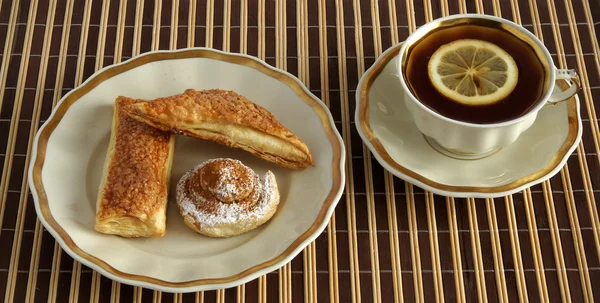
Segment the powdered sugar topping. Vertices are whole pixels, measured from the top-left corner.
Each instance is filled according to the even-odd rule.
[[[208,191],[220,201],[228,203],[245,199],[255,187],[255,173],[248,167],[238,160],[228,159],[215,159],[205,164],[199,171],[199,175],[195,176],[200,178],[200,183],[202,190]]]
[[[216,161],[230,160],[232,159],[214,159],[205,162],[193,168],[184,175],[179,182],[177,188],[177,199],[182,215],[191,215],[199,225],[213,226],[217,225],[238,223],[239,222],[250,222],[263,217],[267,212],[269,208],[269,202],[274,198],[273,195],[277,193],[275,177],[269,170],[262,179],[248,167],[235,160],[248,169],[251,174],[250,178],[251,182],[244,182],[244,184],[252,185],[250,192],[247,196],[236,202],[230,203],[224,203],[219,198],[219,193],[237,196],[240,191],[239,184],[226,182],[216,182],[220,186],[216,186],[209,191],[196,192],[197,188],[193,191],[190,187],[190,182],[195,175],[201,172],[202,168]],[[220,172],[221,175],[230,176],[232,167],[224,166]]]

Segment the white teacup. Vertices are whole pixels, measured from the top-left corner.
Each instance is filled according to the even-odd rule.
[[[428,23],[419,28],[407,38],[400,50],[398,64],[399,79],[406,93],[404,97],[405,104],[411,113],[418,129],[422,132],[433,147],[447,155],[462,159],[475,159],[487,156],[512,143],[526,130],[534,123],[538,112],[543,106],[565,100],[576,94],[580,86],[579,80],[574,70],[557,69],[548,50],[541,41],[526,29],[510,21],[492,16],[476,14],[462,14],[441,18]],[[459,121],[444,116],[434,111],[422,103],[418,99],[411,91],[403,75],[407,63],[410,59],[409,50],[429,33],[441,27],[457,26],[461,24],[477,24],[491,27],[500,28],[528,44],[533,49],[544,68],[543,91],[542,96],[529,111],[517,118],[505,122],[488,124],[477,124]],[[559,79],[566,79],[571,85],[566,91],[555,90],[555,82]]]

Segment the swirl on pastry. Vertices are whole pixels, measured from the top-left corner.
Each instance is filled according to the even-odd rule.
[[[231,159],[221,159],[217,160],[208,161],[197,174],[192,175],[190,181],[190,188],[196,195],[207,192],[221,202],[229,203],[243,200],[249,196],[254,190],[258,182],[258,175],[253,172],[250,168],[242,164],[240,161]]]
[[[191,228],[202,234],[214,237],[227,237],[243,233],[255,228],[269,220],[273,215],[279,202],[279,194],[275,177],[272,172],[268,171],[262,179],[251,169],[238,160],[218,158],[206,161],[188,171],[180,180],[177,187],[177,202],[185,223]]]

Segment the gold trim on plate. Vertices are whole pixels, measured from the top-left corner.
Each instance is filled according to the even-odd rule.
[[[288,257],[322,225],[326,219],[327,211],[335,202],[335,197],[341,189],[342,184],[340,163],[343,148],[330,121],[326,109],[321,106],[320,101],[310,95],[303,86],[291,76],[281,71],[273,69],[256,59],[239,55],[213,51],[209,49],[190,49],[176,52],[156,52],[134,58],[119,65],[113,66],[101,71],[93,76],[81,86],[75,89],[63,99],[47,122],[39,135],[38,144],[34,166],[32,172],[33,185],[38,195],[39,213],[47,223],[59,236],[68,248],[78,257],[94,264],[107,273],[126,280],[148,283],[164,287],[179,288],[192,287],[211,284],[222,284],[234,282],[281,262]],[[333,150],[332,165],[332,188],[325,200],[313,224],[280,255],[266,262],[254,266],[240,273],[228,277],[178,282],[171,282],[146,276],[126,273],[116,269],[104,261],[84,251],[77,246],[68,234],[56,221],[51,213],[42,180],[42,171],[45,159],[48,140],[65,114],[71,106],[83,96],[103,82],[122,73],[148,63],[165,60],[185,59],[187,58],[207,58],[250,67],[255,69],[286,84],[305,102],[312,107],[319,116],[329,139]]]
[[[567,102],[568,106],[568,119],[569,129],[567,137],[558,151],[547,165],[543,169],[505,185],[492,187],[456,186],[438,183],[402,166],[393,160],[370,128],[369,115],[369,93],[372,85],[377,78],[390,61],[400,53],[401,43],[392,47],[392,49],[379,58],[375,64],[365,75],[364,83],[360,89],[359,123],[365,135],[376,151],[389,166],[405,175],[434,188],[449,192],[466,193],[470,192],[477,193],[499,193],[512,190],[546,175],[559,166],[563,158],[568,154],[569,150],[577,140],[577,135],[579,131],[579,116],[577,112],[577,101],[575,97],[569,98]],[[564,82],[558,82],[559,86],[564,89],[568,85]]]

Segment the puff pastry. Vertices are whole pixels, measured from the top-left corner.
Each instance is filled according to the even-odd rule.
[[[129,117],[125,111],[125,107],[140,101],[124,97],[119,97],[115,100],[111,135],[98,197],[95,228],[98,232],[126,237],[157,237],[165,235],[167,197],[174,145],[174,135],[157,129]]]
[[[225,159],[212,159],[198,165],[186,173],[180,180],[177,187],[177,203],[185,224],[193,230],[201,234],[212,237],[230,237],[250,231],[270,220],[276,211],[280,200],[280,195],[274,174],[268,170],[262,179],[251,169],[238,160],[223,158]]]
[[[271,112],[232,91],[228,91],[216,89],[200,91],[189,89],[182,94],[154,100],[132,104],[128,109],[131,117],[160,129],[202,139],[211,140],[224,145],[243,149],[259,157],[285,167],[296,169],[303,169],[313,164],[312,156],[304,142],[280,123]]]

